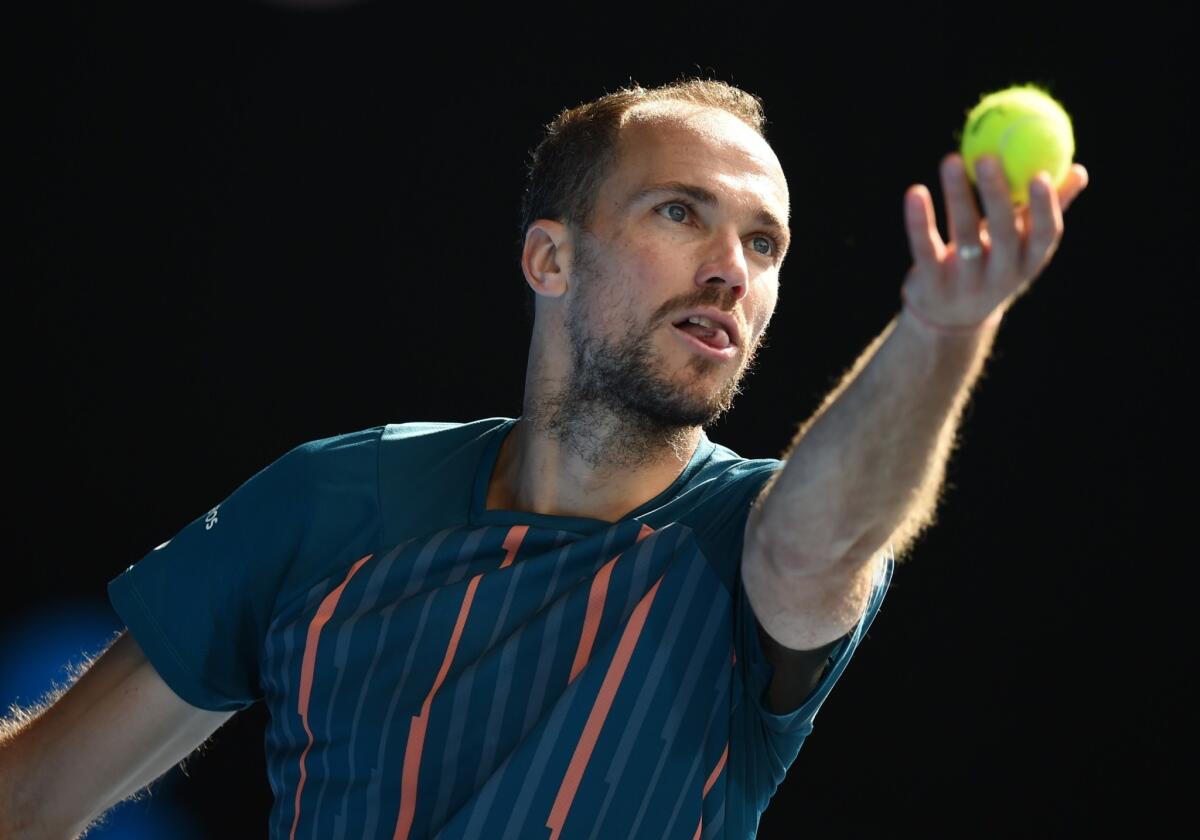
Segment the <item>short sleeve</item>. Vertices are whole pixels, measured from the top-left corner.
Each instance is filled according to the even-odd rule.
[[[735,589],[740,578],[740,558],[743,550],[744,534],[749,513],[753,502],[773,475],[783,469],[785,462],[773,459],[744,460],[724,470],[713,480],[707,483],[700,502],[682,520],[693,529],[705,555],[715,567],[732,598],[736,594]]]
[[[750,702],[771,732],[803,738],[810,734],[816,714],[850,661],[878,612],[889,585],[894,565],[894,558],[888,552],[879,566],[866,607],[857,625],[835,645],[830,653],[823,677],[801,706],[789,713],[775,714],[766,705],[766,695],[775,670],[766,658],[758,633],[757,620],[739,576],[737,588],[738,600],[735,606],[735,634],[738,641],[737,653],[742,659],[742,675],[745,686],[745,699]]]
[[[261,651],[277,600],[305,565],[337,553],[325,544],[338,540],[336,523],[360,528],[377,507],[374,447],[379,432],[371,430],[298,445],[244,482],[235,491],[111,581],[107,586],[111,604],[165,682],[185,701],[199,708],[224,711],[244,708],[262,697],[259,673]]]
[[[775,714],[766,705],[766,695],[774,670],[762,650],[757,629],[757,620],[739,577],[734,600],[735,686],[740,688],[733,712],[733,741],[738,745],[730,753],[730,771],[745,787],[748,797],[747,806],[755,811],[734,816],[755,824],[796,759],[805,740],[812,731],[816,714],[841,676],[878,613],[891,579],[895,560],[889,552],[879,567],[867,605],[857,625],[833,647],[822,679],[799,708],[787,714]]]

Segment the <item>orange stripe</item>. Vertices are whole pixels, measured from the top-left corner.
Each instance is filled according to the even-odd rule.
[[[703,789],[702,797],[707,795],[710,790],[716,782],[725,766],[728,754],[728,741],[724,750],[717,764],[713,769],[709,776]]]
[[[368,554],[356,562],[350,569],[342,583],[324,598],[308,628],[300,682],[298,710],[308,741],[299,761],[300,779],[295,795],[294,818],[289,837],[294,840],[300,816],[300,806],[302,793],[306,780],[306,758],[314,742],[314,737],[309,725],[307,716],[319,639],[322,629],[331,617],[346,586],[358,570],[372,555]]]
[[[588,604],[581,636],[569,677],[568,684],[574,681],[578,674],[586,665],[589,660],[598,630],[605,603],[613,566],[620,556],[618,555],[604,565],[594,577],[589,591]]]
[[[414,819],[420,763],[429,720],[429,713],[433,699],[443,682],[452,662],[466,622],[481,575],[476,575],[470,581],[439,671],[422,705],[421,713],[413,717],[405,752],[402,774],[400,808],[394,832],[394,840],[403,840],[408,837]]]
[[[601,568],[594,577],[589,593],[588,605],[580,640],[569,678],[568,684],[574,681],[578,674],[589,661],[599,627],[611,578],[612,568],[621,555],[619,554]],[[637,537],[638,542],[653,532],[652,528],[643,524]]]
[[[727,742],[724,751],[716,766],[710,774],[703,789],[702,798],[702,802],[719,777],[726,763],[728,752],[728,740]],[[702,812],[694,833],[692,840],[699,840],[704,825]]]
[[[306,717],[302,719],[305,731],[308,737],[308,742],[300,758],[300,780],[295,794],[294,813],[294,818],[290,834],[291,840],[294,840],[300,816],[300,805],[302,792],[306,781],[306,768],[305,764],[307,755],[314,742],[314,737],[308,725]]]
[[[504,560],[498,568],[505,568],[511,565],[523,540],[525,537],[529,526],[525,525],[518,525],[512,527],[506,536],[503,545],[507,552]]]
[[[647,616],[662,580],[661,576],[639,602],[624,630],[617,649],[582,732],[545,825],[552,830],[549,840],[557,840],[560,834],[595,746],[640,636]]]

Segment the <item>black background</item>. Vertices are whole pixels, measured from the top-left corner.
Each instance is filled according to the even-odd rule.
[[[1091,185],[1066,214],[1066,232],[1053,262],[1010,312],[965,417],[938,520],[899,570],[883,609],[761,822],[762,839],[906,832],[1013,835],[1167,824],[1181,808],[1185,680],[1196,666],[1185,637],[1192,556],[1183,534],[1189,364],[1185,356],[1196,264],[1190,203],[1195,186],[1185,21],[1142,11],[1111,19],[996,7],[968,20],[944,7],[822,20],[782,9],[666,7],[657,15],[519,7],[484,19],[459,7],[201,5],[43,5],[17,30],[24,47],[13,101],[18,264],[8,278],[11,538],[0,631],[66,600],[105,602],[104,584],[296,443],[384,423],[519,415],[529,331],[514,243],[527,154],[554,113],[634,80],[648,86],[693,73],[725,79],[764,97],[770,139],[791,181],[793,237],[769,344],[734,411],[708,434],[746,457],[773,457],[900,305],[899,286],[911,261],[900,204],[907,186],[928,185],[945,232],[937,166],[980,93],[1027,81],[1047,86],[1070,112]],[[231,720],[179,790],[200,829],[211,837],[264,837],[270,793],[264,780],[261,703]]]

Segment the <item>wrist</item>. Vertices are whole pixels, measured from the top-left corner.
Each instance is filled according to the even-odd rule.
[[[910,303],[907,297],[906,290],[902,285],[901,289],[902,305],[902,315],[907,315],[909,320],[919,331],[939,337],[960,338],[975,338],[999,326],[1005,311],[1005,306],[998,306],[983,320],[974,324],[958,325],[940,324],[921,313]]]

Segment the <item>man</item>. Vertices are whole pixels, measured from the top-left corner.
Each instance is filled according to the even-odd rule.
[[[814,718],[878,611],[900,551],[928,521],[959,414],[1008,306],[1044,267],[1062,235],[1062,211],[1087,182],[1079,165],[1057,195],[1040,176],[1029,208],[1014,212],[1002,174],[981,167],[982,223],[957,154],[943,163],[952,244],[939,240],[927,189],[911,188],[904,206],[914,262],[901,292],[906,305],[799,433],[783,459],[746,460],[708,440],[702,430],[729,409],[773,315],[788,238],[789,191],[754,97],[719,82],[690,81],[653,90],[628,89],[558,115],[535,154],[523,212],[521,268],[536,302],[522,416],[470,422],[391,424],[301,444],[110,583],[110,597],[129,630],[52,707],[9,730],[0,753],[0,832],[5,836],[67,836],[183,759],[236,711],[262,698],[272,714],[266,737],[274,837],[692,838],[749,836],[810,731]]]

